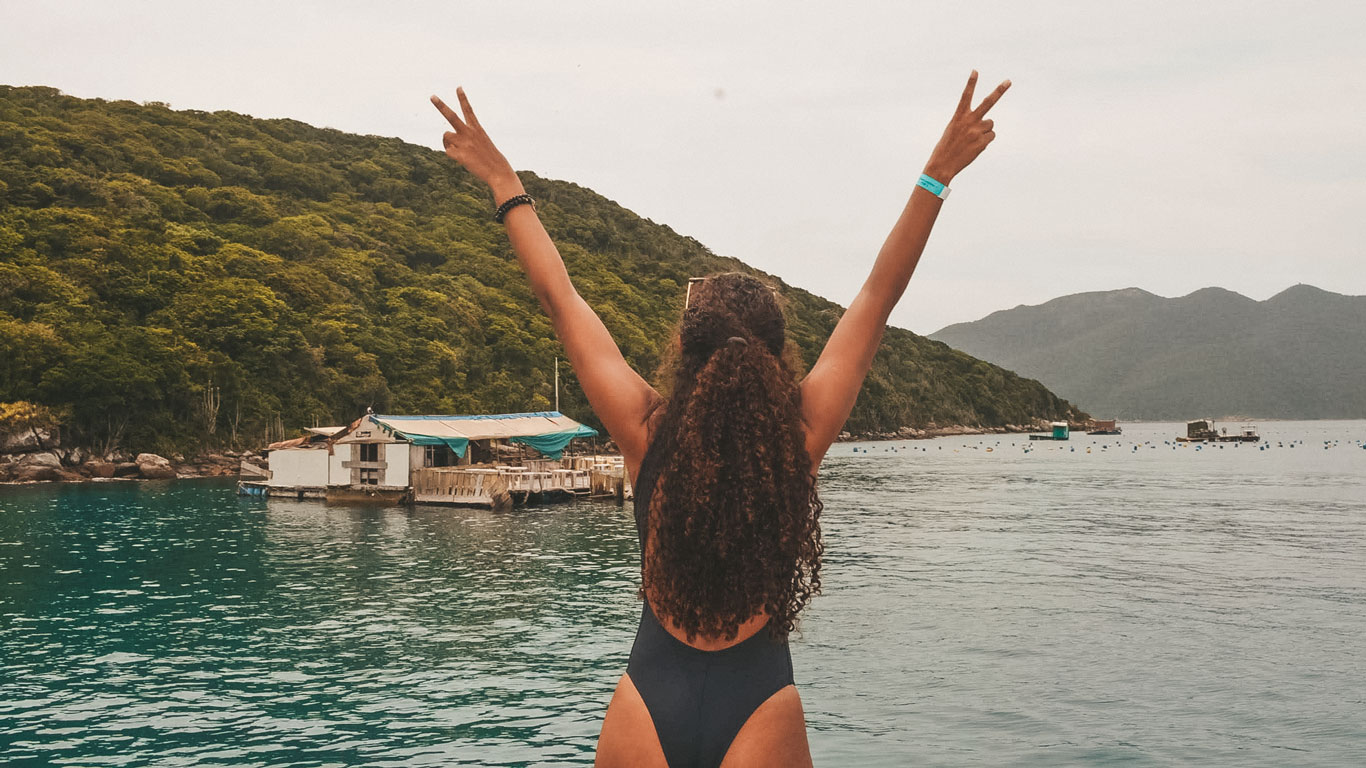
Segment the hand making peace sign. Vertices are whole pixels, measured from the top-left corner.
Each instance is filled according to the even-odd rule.
[[[497,194],[500,182],[515,181],[516,177],[512,167],[490,139],[480,124],[462,88],[457,88],[457,95],[463,114],[463,120],[438,97],[433,95],[430,100],[446,118],[454,130],[443,133],[443,144],[447,155],[459,163],[491,187]]]
[[[973,69],[955,112],[933,152],[924,172],[941,183],[946,184],[977,157],[995,137],[993,120],[985,119],[986,114],[1012,84],[1006,79],[975,108],[970,107],[978,75],[977,71]]]

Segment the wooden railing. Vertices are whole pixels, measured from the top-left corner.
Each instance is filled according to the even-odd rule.
[[[499,472],[473,468],[442,467],[418,469],[412,473],[413,500],[418,503],[428,502],[479,505],[499,509],[510,508],[513,503],[506,479]]]
[[[561,461],[539,460],[521,465],[481,465],[416,469],[412,474],[413,498],[416,503],[445,503],[489,506],[498,509],[510,507],[514,500],[522,501],[532,494],[559,493],[574,495],[589,495],[593,487],[591,470],[565,467]]]

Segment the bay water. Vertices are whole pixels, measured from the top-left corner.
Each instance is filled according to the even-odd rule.
[[[1124,424],[1126,434],[1050,443],[1003,435],[835,445],[822,468],[825,586],[791,643],[817,766],[1101,765],[1360,766],[1366,754],[1366,422],[1264,422],[1262,444],[1177,445],[1181,424]],[[495,512],[434,507],[378,508],[238,497],[231,482],[189,481],[0,487],[0,763],[7,765],[234,766],[590,765],[601,717],[626,660],[638,619],[639,553],[628,509],[593,501]]]

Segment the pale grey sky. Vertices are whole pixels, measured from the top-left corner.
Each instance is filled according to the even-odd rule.
[[[426,98],[464,84],[485,125],[516,167],[579,183],[709,246],[845,305],[853,298],[974,66],[985,89],[1008,77],[1015,85],[994,111],[998,141],[956,181],[924,259],[891,322],[920,332],[1069,293],[1136,286],[1169,296],[1216,284],[1261,300],[1299,281],[1350,294],[1366,294],[1363,244],[1366,240],[1366,7],[1350,2],[946,2],[822,3],[460,2],[366,3],[0,2],[0,84],[48,84],[76,96],[166,101],[178,108],[227,109],[439,146],[443,123]]]

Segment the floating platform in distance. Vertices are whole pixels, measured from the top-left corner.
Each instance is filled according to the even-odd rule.
[[[1219,430],[1212,419],[1199,419],[1187,423],[1187,434],[1176,438],[1177,442],[1191,443],[1214,442],[1259,442],[1260,438],[1255,426],[1250,424],[1243,426],[1240,432],[1233,434],[1228,434],[1227,429]]]
[[[1093,420],[1087,434],[1092,435],[1118,435],[1122,434],[1122,430],[1117,424],[1116,420]]]
[[[1031,441],[1038,440],[1052,440],[1065,441],[1069,440],[1069,424],[1066,422],[1059,421],[1050,423],[1051,432],[1046,434],[1032,434],[1028,436]]]

